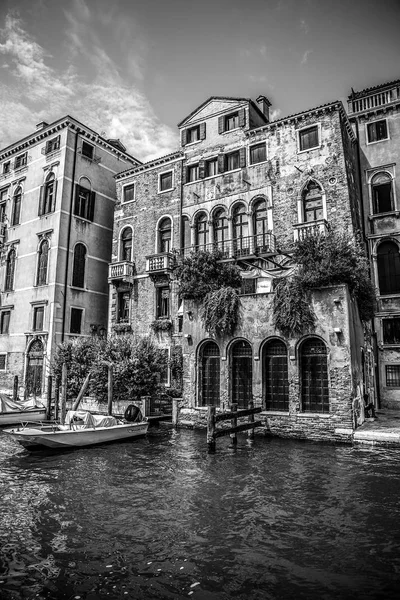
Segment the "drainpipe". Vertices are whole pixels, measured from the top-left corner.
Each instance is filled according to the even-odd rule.
[[[62,324],[62,334],[61,341],[64,342],[65,334],[66,316],[67,302],[68,280],[69,257],[72,223],[73,204],[75,187],[75,177],[77,157],[77,150],[79,129],[75,134],[74,154],[73,163],[72,176],[69,213],[68,232],[67,236],[66,259],[64,281],[64,296],[63,301]]]

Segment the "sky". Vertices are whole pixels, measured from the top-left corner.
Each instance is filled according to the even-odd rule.
[[[69,114],[108,138],[119,138],[130,153],[144,161],[173,152],[179,145],[177,124],[211,96],[245,97],[255,99],[262,93],[272,102],[272,119],[278,119],[337,99],[345,103],[351,89],[359,90],[400,78],[400,0],[236,0],[29,0],[0,0],[0,149],[33,132],[40,121],[51,122]]]

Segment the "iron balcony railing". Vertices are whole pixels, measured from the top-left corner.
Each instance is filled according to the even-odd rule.
[[[109,268],[108,281],[110,282],[118,280],[132,282],[134,273],[134,263],[130,261],[119,261],[121,262],[110,263]]]
[[[220,252],[223,258],[237,258],[249,256],[268,254],[272,254],[276,252],[276,240],[274,234],[267,232],[266,233],[243,237],[203,244],[198,244],[188,247],[183,248],[179,254],[186,256],[192,252],[204,251],[211,252]]]
[[[167,252],[165,253],[161,253],[150,255],[146,257],[146,272],[150,273],[159,272],[169,271],[172,269],[173,263],[174,258],[172,253]]]
[[[305,239],[308,237],[316,235],[325,235],[329,230],[329,223],[324,219],[314,221],[305,223],[294,224],[294,241],[300,241]]]

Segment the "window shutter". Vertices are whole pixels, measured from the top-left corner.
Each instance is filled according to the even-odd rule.
[[[246,149],[247,148],[243,147],[239,149],[239,166],[242,168],[246,166]]]
[[[245,125],[246,120],[246,116],[245,109],[240,109],[239,112],[239,127],[244,127]]]
[[[203,179],[205,176],[205,162],[204,160],[200,160],[199,163],[198,174],[199,172],[199,179]]]
[[[224,116],[220,116],[218,119],[218,132],[219,134],[223,133],[225,129],[224,128]]]
[[[40,188],[39,203],[39,207],[38,214],[39,216],[43,215],[43,210],[44,210],[43,206],[44,202],[44,190],[45,186],[41,186]]]
[[[183,166],[182,169],[182,184],[184,184],[186,183],[188,178],[187,176],[187,172],[188,170],[186,166]]]
[[[225,170],[225,155],[223,154],[219,154],[218,157],[218,173],[223,173]]]
[[[181,145],[184,146],[187,144],[187,129],[183,129],[181,132]]]
[[[75,198],[74,209],[74,213],[75,215],[79,215],[79,192],[80,188],[79,184],[75,184]]]
[[[51,205],[50,210],[52,213],[55,209],[56,204],[57,186],[57,179],[55,179],[54,182],[53,192],[53,196],[52,207]]]
[[[90,198],[88,214],[88,220],[93,221],[94,219],[95,198],[95,192],[92,191],[90,194]]]
[[[206,137],[206,123],[201,123],[200,126],[200,140],[204,140]]]

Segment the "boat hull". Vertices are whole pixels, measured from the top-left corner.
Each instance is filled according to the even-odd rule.
[[[26,422],[37,422],[45,420],[46,416],[46,408],[40,409],[35,410],[23,411],[1,412],[0,415],[0,426],[16,424]]]
[[[54,449],[86,447],[98,444],[121,441],[134,438],[145,436],[148,428],[148,422],[123,424],[112,427],[87,428],[80,430],[69,429],[63,431],[55,430],[55,427],[49,426],[36,429],[32,427],[20,430],[14,429],[4,431],[27,449],[48,448]]]

